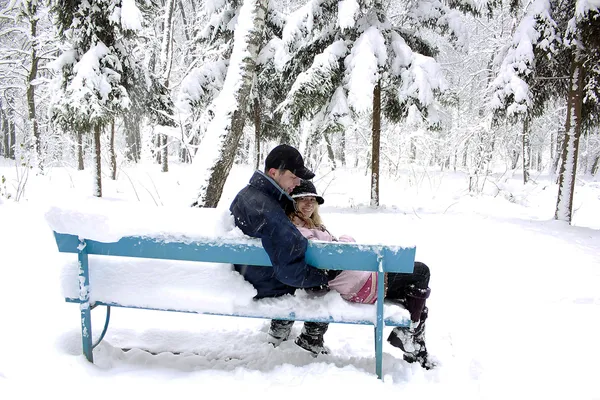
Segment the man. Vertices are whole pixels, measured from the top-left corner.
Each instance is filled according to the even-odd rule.
[[[256,299],[293,294],[297,288],[317,288],[327,284],[327,277],[325,273],[307,264],[305,258],[308,242],[286,216],[286,211],[295,204],[289,193],[304,179],[312,179],[315,174],[305,167],[303,159],[297,149],[288,145],[279,145],[270,152],[265,161],[265,172],[256,171],[245,188],[240,191],[231,204],[230,209],[236,224],[247,236],[260,238],[274,268],[243,265],[236,265],[235,269],[257,289]],[[328,327],[328,323],[305,322],[302,332],[294,342],[315,356],[324,352],[323,337]],[[268,339],[275,347],[288,338],[294,321],[272,320],[269,332]]]

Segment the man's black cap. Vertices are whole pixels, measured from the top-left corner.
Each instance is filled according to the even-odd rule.
[[[283,144],[274,148],[267,156],[265,162],[265,171],[267,171],[271,168],[280,169],[286,169],[290,171],[299,178],[307,180],[311,179],[316,175],[311,171],[305,167],[303,159],[301,155],[297,149],[291,146]]]

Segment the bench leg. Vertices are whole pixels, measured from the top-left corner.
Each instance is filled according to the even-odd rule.
[[[78,260],[79,262],[79,289],[80,311],[82,335],[83,352],[88,361],[93,363],[93,357],[91,315],[91,307],[89,299],[89,279],[88,256],[86,249],[86,244],[84,240],[82,240],[79,246]]]
[[[382,351],[383,339],[384,317],[383,311],[384,299],[384,282],[383,259],[380,255],[379,260],[379,266],[377,276],[378,280],[377,285],[377,314],[375,330],[375,342],[376,364],[376,372],[379,379],[382,379]]]

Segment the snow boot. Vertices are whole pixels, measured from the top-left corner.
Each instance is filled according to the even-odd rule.
[[[298,346],[311,353],[316,358],[319,354],[329,354],[329,349],[324,346],[324,339],[323,337],[328,328],[328,323],[310,322],[305,322],[301,334],[296,338],[295,342]]]
[[[401,349],[404,353],[403,357],[405,361],[411,363],[418,362],[424,368],[430,370],[438,364],[429,358],[425,342],[425,324],[428,314],[428,309],[424,307],[418,323],[409,328],[401,327],[394,328],[387,340],[393,346]]]
[[[282,320],[277,320],[275,319],[271,321],[270,328],[267,337],[267,341],[273,345],[274,347],[278,347],[282,342],[288,339],[292,329],[294,321]]]
[[[418,288],[413,285],[410,285],[407,291],[405,301],[404,301],[406,309],[410,312],[411,317],[411,321],[415,324],[422,319],[422,315],[425,305],[427,298],[429,298],[431,292],[430,288]]]

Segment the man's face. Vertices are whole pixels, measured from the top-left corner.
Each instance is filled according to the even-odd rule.
[[[293,189],[301,183],[301,179],[288,170],[283,170],[283,171],[273,168],[268,170],[268,175],[284,190],[289,194],[293,191]]]

